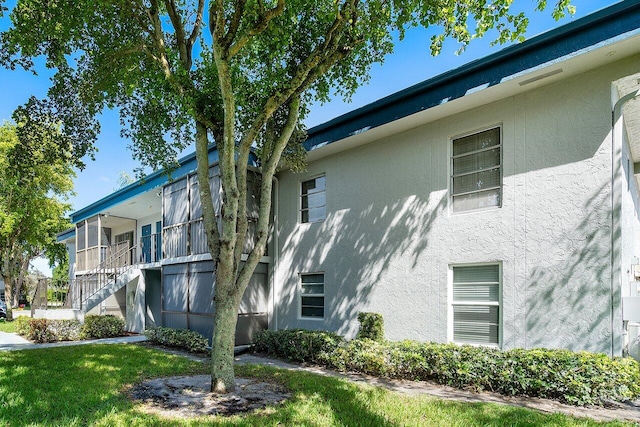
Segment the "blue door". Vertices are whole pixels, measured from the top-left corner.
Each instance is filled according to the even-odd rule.
[[[162,234],[162,225],[161,221],[157,221],[156,224],[155,245],[155,260],[156,262],[161,260],[162,258],[162,242],[161,238]]]
[[[151,242],[152,244],[151,237],[151,224],[142,226],[141,248],[142,254],[142,262],[145,263],[151,262]]]

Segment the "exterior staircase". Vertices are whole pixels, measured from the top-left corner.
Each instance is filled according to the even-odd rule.
[[[70,283],[68,294],[65,305],[69,308],[81,311],[85,314],[107,298],[121,289],[141,275],[141,271],[135,261],[135,256],[136,246],[130,247],[128,242],[110,247],[106,259],[88,273],[76,276],[75,280]]]

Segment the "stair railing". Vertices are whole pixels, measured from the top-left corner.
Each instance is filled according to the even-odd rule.
[[[106,259],[97,266],[86,274],[76,277],[69,285],[67,296],[72,296],[64,302],[71,308],[81,309],[84,304],[93,296],[109,285],[116,282],[119,275],[127,274],[137,263],[135,255],[135,251],[138,245],[129,246],[129,241],[107,247]]]

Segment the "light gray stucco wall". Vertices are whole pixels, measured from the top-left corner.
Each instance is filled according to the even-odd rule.
[[[611,233],[611,81],[635,71],[636,57],[504,100],[415,128],[406,132],[313,162],[305,174],[282,173],[279,177],[279,258],[275,280],[277,328],[331,329],[351,337],[357,332],[357,312],[374,311],[383,313],[387,338],[446,342],[452,339],[449,272],[451,265],[494,262],[502,264],[502,348],[556,347],[611,352],[610,265]],[[503,207],[455,215],[449,212],[450,146],[452,137],[498,125],[502,128],[503,158]],[[301,181],[326,173],[327,219],[315,224],[298,224]],[[299,273],[325,272],[325,320],[299,319]]]

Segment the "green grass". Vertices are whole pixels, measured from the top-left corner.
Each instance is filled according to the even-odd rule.
[[[585,426],[600,425],[596,422],[559,415],[547,415],[520,408],[491,404],[471,404],[441,400],[425,396],[412,397],[369,386],[358,385],[339,378],[325,377],[305,372],[279,370],[262,366],[237,366],[237,375],[271,379],[282,383],[292,391],[292,398],[285,404],[253,414],[228,418],[218,417],[203,417],[189,420],[164,418],[144,413],[122,393],[128,386],[145,378],[194,373],[207,373],[209,369],[206,365],[142,346],[130,345],[84,345],[80,346],[0,353],[0,426],[149,426],[198,426],[202,425],[241,426],[482,426],[490,425],[507,426]],[[624,423],[610,423],[619,426]]]
[[[15,323],[12,321],[7,321],[3,319],[4,320],[0,320],[0,332],[14,333],[16,332],[15,327]]]

